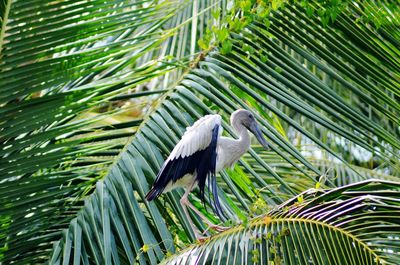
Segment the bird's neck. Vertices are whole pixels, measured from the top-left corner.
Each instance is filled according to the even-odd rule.
[[[232,124],[238,134],[239,138],[236,141],[237,147],[238,145],[238,150],[236,151],[240,152],[240,156],[248,150],[250,146],[250,136],[248,131],[246,127],[243,125],[239,123],[240,124]]]
[[[250,147],[250,136],[247,130],[243,125],[238,123],[232,122],[232,126],[237,133],[239,138],[235,139],[223,137],[221,140],[219,155],[217,157],[217,165],[216,170],[217,172],[226,167],[230,167],[234,165],[240,158]]]

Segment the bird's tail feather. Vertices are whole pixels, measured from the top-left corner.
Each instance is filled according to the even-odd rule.
[[[162,192],[162,190],[156,187],[153,187],[147,194],[145,197],[147,201],[150,201],[158,197]]]

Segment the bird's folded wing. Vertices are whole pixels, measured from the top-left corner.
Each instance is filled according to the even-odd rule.
[[[199,184],[202,193],[202,197],[204,197],[204,191],[205,181],[207,174],[215,172],[216,146],[218,136],[222,133],[221,118],[219,115],[206,115],[194,123],[193,126],[187,128],[182,138],[175,147],[161,168],[153,184],[152,188],[146,196],[146,199],[150,201],[159,196],[168,185],[169,184],[173,185],[177,180],[183,177],[187,174],[192,174],[196,171],[198,176],[201,180]],[[202,169],[198,173],[197,171],[198,168]],[[218,129],[217,136],[215,129]],[[212,138],[214,142],[212,143]]]
[[[208,147],[211,141],[212,137],[212,131],[217,124],[219,128],[219,133],[220,135],[222,132],[221,120],[222,122],[221,116],[217,114],[212,115],[207,115],[201,118],[195,122],[192,126],[187,128],[182,138],[175,147],[171,153],[167,160],[171,160],[179,158],[179,157],[184,158],[189,156],[195,153],[195,152],[203,150]]]

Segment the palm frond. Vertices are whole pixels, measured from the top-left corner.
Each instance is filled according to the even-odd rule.
[[[61,232],[84,204],[83,198],[94,190],[96,181],[100,179],[141,122],[140,118],[135,121],[122,122],[114,118],[133,111],[132,104],[123,106],[121,100],[130,100],[147,95],[165,93],[165,90],[135,93],[135,88],[150,79],[169,71],[172,67],[156,60],[138,64],[138,60],[165,39],[158,31],[177,6],[147,2],[123,3],[98,1],[66,2],[43,1],[39,4],[27,5],[25,1],[8,1],[4,4],[7,8],[1,34],[0,87],[0,113],[3,118],[0,124],[0,174],[0,200],[3,206],[0,213],[2,228],[0,235],[0,261],[5,262],[43,263],[52,247],[53,241],[60,238]],[[150,105],[145,99],[136,104]],[[114,109],[120,103],[122,108]],[[153,18],[162,15],[162,19]]]
[[[322,28],[318,17],[306,17],[294,6],[272,13],[269,27],[258,21],[254,21],[240,34],[231,34],[232,52],[222,55],[217,47],[208,54],[203,55],[177,86],[165,95],[153,112],[143,122],[102,183],[97,184],[102,187],[88,200],[88,204],[73,221],[64,239],[57,244],[53,253],[52,262],[69,262],[72,257],[69,253],[79,245],[80,252],[74,258],[96,257],[97,262],[103,263],[110,259],[130,261],[136,256],[139,263],[158,263],[168,252],[173,251],[172,236],[179,234],[182,241],[189,241],[193,237],[179,204],[180,191],[167,194],[157,202],[148,203],[143,199],[163,160],[183,133],[184,129],[206,113],[212,113],[216,110],[223,116],[225,129],[229,135],[234,136],[234,132],[227,126],[228,117],[232,111],[240,107],[253,109],[259,122],[266,128],[264,132],[270,141],[273,150],[292,166],[304,173],[303,186],[295,188],[298,179],[284,179],[252,149],[249,153],[257,164],[250,167],[246,158],[240,161],[241,168],[251,175],[252,185],[245,186],[237,178],[232,181],[225,172],[221,175],[227,185],[221,193],[223,206],[229,217],[235,219],[249,209],[249,204],[259,199],[266,201],[272,206],[281,204],[282,200],[309,187],[314,187],[322,174],[317,166],[306,159],[281,131],[281,126],[275,127],[265,121],[278,117],[282,125],[316,144],[347,165],[351,162],[334,149],[334,140],[349,142],[369,152],[373,157],[394,167],[399,145],[396,116],[400,110],[395,96],[384,87],[382,82],[398,86],[397,73],[385,67],[385,62],[393,56],[389,54],[382,58],[365,50],[352,39],[358,36],[358,32],[342,32],[333,25],[326,29]],[[343,64],[336,59],[342,56],[340,49],[335,49],[326,38],[317,33],[318,41],[312,41],[315,29],[333,38],[341,38],[344,47],[358,52],[368,65],[374,63],[380,70],[390,72],[388,76],[374,75],[363,70],[366,66],[358,64],[359,57],[345,57]],[[114,239],[120,247],[119,252],[112,251],[109,241]],[[261,168],[273,177],[265,178],[252,168]],[[96,245],[91,242],[92,227],[96,227]],[[117,205],[112,217],[107,211],[109,205]],[[304,19],[311,28],[304,29],[298,28]],[[333,257],[334,252],[325,257],[317,257],[316,262]],[[350,89],[357,105],[353,105],[348,95]],[[284,26],[277,18],[286,19],[290,27]],[[366,115],[363,105],[371,109],[371,115]],[[355,257],[360,254],[362,244],[357,246]],[[312,256],[314,252],[303,250],[304,254]],[[296,27],[304,36],[291,31]],[[327,57],[319,50],[327,52],[332,57]],[[273,179],[274,185],[269,185],[268,179]],[[256,194],[261,188],[267,192]],[[334,188],[334,182],[325,184]],[[194,218],[201,228],[201,223]]]
[[[327,183],[333,183],[338,187],[370,179],[377,179],[393,181],[399,181],[399,176],[387,174],[391,171],[382,164],[376,168],[372,165],[367,164],[364,167],[351,164],[345,164],[318,149],[315,149],[319,151],[319,156],[310,154],[309,152],[305,152],[306,159],[319,169],[321,173],[317,185],[322,187]],[[260,146],[253,147],[255,151],[274,171],[283,176],[284,179],[289,178],[296,178],[297,180],[295,187],[300,188],[300,190],[304,190],[310,184],[305,181],[305,175],[295,167],[283,159],[278,155],[272,152],[267,151]],[[255,171],[265,179],[271,179],[267,181],[272,184],[274,182],[273,177],[260,167],[258,163],[254,158],[247,154],[244,156],[244,160],[248,163],[249,167]],[[299,147],[302,150],[310,150],[310,146]],[[246,168],[247,176],[252,177],[252,175],[248,173]],[[299,164],[298,167],[304,167],[303,165]],[[236,172],[231,175],[238,174]],[[306,185],[306,187],[301,186]]]
[[[172,192],[156,202],[148,203],[143,199],[164,159],[187,127],[204,114],[219,112],[223,117],[227,135],[236,136],[227,124],[231,112],[238,108],[250,108],[261,123],[275,153],[300,174],[301,178],[288,178],[286,172],[277,170],[253,149],[232,172],[222,172],[221,200],[228,217],[235,221],[246,220],[247,211],[259,202],[273,207],[317,184],[324,168],[308,159],[298,147],[310,142],[337,158],[355,177],[361,174],[349,165],[358,162],[349,155],[356,147],[369,155],[369,160],[386,166],[389,174],[397,174],[399,153],[399,91],[398,48],[391,43],[399,41],[398,34],[388,35],[390,24],[375,30],[366,22],[360,24],[354,16],[348,15],[358,7],[350,4],[335,21],[324,28],[318,15],[306,16],[301,5],[286,6],[272,12],[266,20],[255,20],[240,32],[232,32],[226,40],[233,48],[228,52],[214,46],[199,55],[187,71],[170,72],[173,68],[185,66],[194,51],[199,52],[197,41],[210,25],[207,18],[220,19],[225,15],[226,1],[161,2],[45,1],[36,7],[24,1],[9,1],[8,20],[0,39],[2,46],[0,80],[0,111],[6,118],[1,124],[0,132],[6,136],[0,144],[2,179],[0,189],[6,194],[0,200],[7,207],[0,214],[4,229],[0,234],[1,260],[7,262],[41,263],[48,258],[51,246],[55,242],[49,263],[123,263],[156,264],[178,247],[194,239],[179,202],[182,191]],[[108,110],[108,102],[134,98],[163,93],[156,106],[145,105],[149,114],[134,122],[102,124],[100,118],[108,119],[116,111]],[[302,252],[316,261],[326,260],[323,256],[315,258],[309,250]],[[311,1],[311,8],[317,13],[319,3]],[[326,187],[335,187],[337,183],[328,179]],[[84,194],[92,193],[86,201],[81,200]],[[206,214],[212,221],[219,222],[212,214]],[[203,224],[195,217],[196,225],[202,228]],[[60,230],[68,226],[62,236],[60,240]],[[182,13],[172,13],[180,6]],[[194,204],[201,207],[193,195]]]
[[[398,198],[400,190],[400,184],[396,182],[373,180],[366,181],[330,190],[309,190],[266,214],[252,220],[246,225],[240,225],[213,237],[204,243],[198,243],[191,246],[166,260],[161,264],[292,264],[398,264],[400,260],[399,247],[395,242],[399,236],[400,219],[395,216],[400,214],[400,207]]]

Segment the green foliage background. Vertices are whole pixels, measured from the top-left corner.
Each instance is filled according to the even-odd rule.
[[[0,67],[0,261],[4,264],[105,264],[212,263],[312,264],[398,264],[398,190],[399,166],[400,62],[399,1],[212,1],[204,0],[182,1],[70,1],[0,0]],[[220,220],[205,210],[194,192],[190,200],[215,223],[224,222],[233,228],[202,243],[196,242],[179,202],[182,190],[170,192],[151,204],[143,199],[165,158],[184,132],[196,119],[208,113],[218,113],[223,117],[225,134],[236,137],[228,123],[230,113],[239,108],[250,109],[255,115],[272,147],[269,153],[255,145],[234,168],[221,172],[218,182],[227,220]],[[197,217],[193,216],[199,229],[206,229]]]

